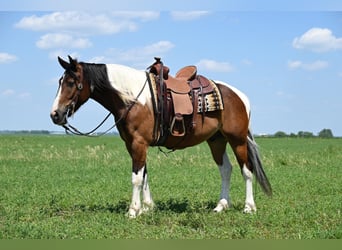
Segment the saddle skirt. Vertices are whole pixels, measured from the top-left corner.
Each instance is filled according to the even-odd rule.
[[[154,136],[155,140],[154,145],[163,145],[168,135],[177,136],[184,136],[192,130],[195,126],[194,113],[201,113],[204,118],[206,112],[210,112],[224,109],[222,98],[219,90],[214,81],[208,79],[203,76],[197,74],[197,70],[196,66],[187,66],[178,71],[175,77],[168,74],[169,68],[162,63],[159,58],[155,58],[156,62],[149,67],[149,72],[147,72],[152,98],[153,107],[156,119],[155,118]]]

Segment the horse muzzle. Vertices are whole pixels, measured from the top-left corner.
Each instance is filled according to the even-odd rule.
[[[67,119],[66,118],[67,112],[63,112],[60,110],[55,110],[50,113],[50,116],[54,124],[59,125],[65,125],[67,123]]]

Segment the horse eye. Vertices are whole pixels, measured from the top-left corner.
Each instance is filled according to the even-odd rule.
[[[67,87],[72,88],[75,84],[76,83],[72,81],[68,81],[67,83],[66,81]]]

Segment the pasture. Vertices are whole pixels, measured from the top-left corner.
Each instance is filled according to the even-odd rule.
[[[257,138],[265,170],[273,187],[274,195],[269,199],[257,186],[255,198],[258,210],[256,214],[250,215],[242,213],[245,195],[245,185],[238,166],[230,150],[228,151],[233,164],[231,195],[233,206],[228,210],[220,214],[211,212],[219,198],[220,186],[219,172],[209,153],[209,148],[205,143],[195,147],[165,155],[156,148],[150,148],[148,155],[149,182],[156,206],[153,212],[141,216],[134,220],[128,219],[126,215],[131,197],[131,161],[120,137],[108,136],[97,138],[83,138],[72,136],[38,136],[2,135],[0,141],[0,239],[98,239],[103,238],[118,239],[317,239],[342,238],[341,212],[342,204],[342,139]]]

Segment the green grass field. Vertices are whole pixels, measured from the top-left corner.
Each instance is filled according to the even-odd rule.
[[[165,155],[159,152],[157,148],[150,148],[148,165],[150,186],[156,206],[155,210],[134,220],[128,219],[125,214],[131,200],[131,163],[122,141],[116,137],[86,138],[67,136],[30,136],[8,135],[0,137],[0,239],[52,239],[69,238],[97,239],[101,238],[140,239],[293,239],[313,239],[342,238],[341,212],[342,204],[342,139],[294,139],[257,138],[266,172],[275,192],[272,198],[266,197],[258,186],[255,195],[258,212],[252,215],[242,214],[245,196],[245,185],[235,160],[230,150],[228,151],[233,164],[231,195],[233,206],[228,210],[220,214],[211,212],[218,200],[220,189],[220,179],[218,170],[210,155],[206,144]]]

